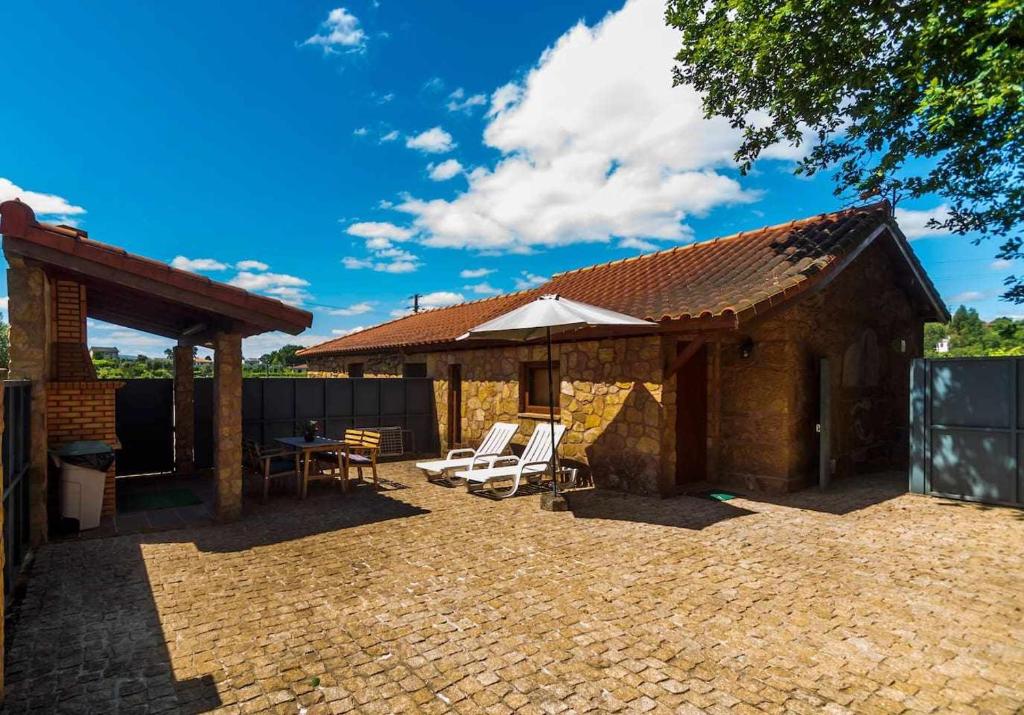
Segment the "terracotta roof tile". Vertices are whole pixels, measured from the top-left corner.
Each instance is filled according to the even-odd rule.
[[[520,306],[543,294],[540,290],[535,289],[502,295],[448,307],[426,310],[329,341],[298,352],[302,356],[329,354],[340,352],[357,352],[361,349],[384,349],[449,342],[453,341],[472,327]]]
[[[430,311],[374,327],[304,350],[303,355],[346,353],[450,342],[472,327],[548,292],[556,294],[652,321],[736,316],[756,308],[778,305],[807,286],[812,278],[833,266],[872,234],[874,229],[891,218],[888,202],[881,202],[683,246],[557,274],[545,284],[533,290]],[[920,269],[927,290],[937,295]]]

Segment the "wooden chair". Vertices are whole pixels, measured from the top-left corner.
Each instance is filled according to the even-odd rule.
[[[271,481],[291,477],[299,481],[299,459],[297,451],[293,457],[286,448],[272,448],[262,447],[254,441],[246,440],[244,444],[244,460],[247,471],[262,480],[262,500],[265,504],[268,499],[270,485]]]
[[[377,461],[380,449],[380,433],[372,429],[347,429],[341,439],[344,443],[343,452],[343,461],[344,467],[343,484],[347,485],[350,467],[355,467],[359,481],[363,481],[363,467],[370,467],[373,476],[374,488],[378,490],[379,486],[377,467]],[[337,453],[321,452],[313,455],[319,466],[326,474],[330,470],[337,469]]]
[[[377,466],[380,444],[380,433],[374,430],[366,429],[347,429],[343,438],[345,445],[345,479],[348,480],[348,469],[355,466],[359,480],[363,482],[363,467],[370,466],[373,477],[374,489],[379,489]]]

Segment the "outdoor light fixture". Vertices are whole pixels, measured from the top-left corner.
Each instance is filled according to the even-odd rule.
[[[750,358],[754,349],[754,342],[751,337],[746,337],[740,344],[739,348],[740,356],[741,358],[746,359]]]

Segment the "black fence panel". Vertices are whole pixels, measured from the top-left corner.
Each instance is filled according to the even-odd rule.
[[[919,360],[914,361],[911,368],[910,441],[910,491],[997,504],[1024,505],[1024,359],[1011,357]]]
[[[116,430],[122,449],[117,453],[116,475],[131,475],[170,472],[174,467],[174,412],[173,379],[125,379],[124,386],[116,391],[115,413]]]
[[[432,379],[425,378],[247,378],[243,380],[242,402],[243,437],[261,444],[272,445],[275,438],[300,435],[308,420],[318,421],[322,434],[329,437],[341,437],[346,429],[357,427],[398,427],[407,431],[406,451],[434,452],[439,443]],[[213,467],[213,379],[196,379],[195,384],[195,457],[197,468]]]
[[[4,381],[4,426],[2,440],[3,484],[4,574],[4,594],[5,600],[10,596],[17,576],[30,544],[30,505],[28,480],[30,439],[31,382],[22,380]]]

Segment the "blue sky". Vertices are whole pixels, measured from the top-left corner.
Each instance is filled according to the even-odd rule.
[[[415,291],[433,305],[521,288],[559,271],[839,208],[827,176],[808,181],[791,176],[794,150],[782,146],[741,178],[730,163],[737,137],[725,124],[700,118],[699,99],[686,88],[670,88],[674,33],[662,26],[660,0],[622,2],[414,2],[354,0],[344,3],[3,3],[5,99],[0,108],[0,199],[21,196],[46,220],[78,223],[96,239],[303,305],[315,313],[313,329],[296,342],[308,344],[399,315]],[[938,199],[901,207],[901,222],[947,302],[975,306],[986,317],[1024,312],[996,298],[1011,267],[993,261],[995,246],[927,233],[923,220],[942,205]],[[116,344],[129,353],[160,354],[169,342],[94,322],[91,344]],[[247,342],[246,355],[256,356],[291,339],[273,334]]]

